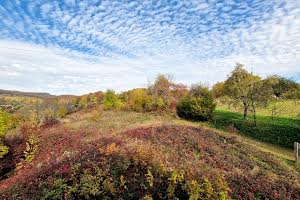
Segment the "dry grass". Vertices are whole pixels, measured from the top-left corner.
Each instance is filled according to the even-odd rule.
[[[160,123],[168,122],[170,119],[170,117],[155,115],[148,113],[139,113],[123,111],[98,111],[102,113],[100,120],[95,121],[89,120],[92,116],[93,113],[89,112],[85,113],[75,113],[67,117],[63,121],[64,127],[71,129],[79,129],[77,128],[83,129],[92,127],[98,130],[98,132],[107,134],[107,132],[119,132],[125,129],[135,127],[140,125]]]
[[[206,123],[188,121],[165,115],[165,116],[156,115],[149,113],[141,113],[122,111],[104,111],[99,110],[102,114],[101,119],[97,122],[88,120],[91,116],[91,112],[81,112],[75,113],[69,116],[63,120],[64,127],[71,130],[83,129],[87,130],[90,129],[94,131],[96,130],[96,134],[118,134],[128,129],[131,129],[139,127],[169,125],[175,124],[176,125],[184,125],[189,126],[200,127],[213,130],[214,131],[221,135],[229,137],[233,136],[236,137],[239,142],[250,145],[262,151],[270,153],[280,158],[292,161],[294,159],[294,155],[292,150],[284,148],[256,140],[246,136],[231,132],[222,131],[211,127]]]
[[[103,111],[100,107],[95,109],[85,109],[67,116],[58,124],[46,129],[41,130],[39,137],[41,143],[39,153],[34,161],[18,171],[9,178],[0,184],[0,190],[8,188],[21,182],[25,183],[32,178],[39,182],[36,174],[43,175],[43,170],[56,170],[61,167],[61,164],[73,158],[73,163],[80,162],[74,158],[83,155],[92,156],[87,153],[93,148],[97,153],[102,143],[107,145],[114,144],[120,146],[118,151],[129,150],[136,153],[143,160],[149,161],[155,166],[162,162],[169,170],[182,169],[188,178],[200,179],[206,176],[213,181],[216,175],[225,174],[227,180],[230,184],[236,197],[244,197],[239,191],[237,181],[241,180],[241,186],[245,185],[244,193],[255,194],[248,188],[254,185],[263,188],[258,188],[259,191],[269,193],[270,185],[279,186],[278,181],[284,181],[284,187],[291,189],[296,196],[300,190],[290,187],[291,183],[300,184],[297,180],[299,176],[292,163],[293,157],[292,151],[254,140],[236,133],[223,131],[208,127],[208,123],[193,122],[182,120],[172,116],[162,116],[149,113],[140,113],[120,111]],[[228,142],[224,143],[224,137]],[[278,187],[276,191],[282,190]]]

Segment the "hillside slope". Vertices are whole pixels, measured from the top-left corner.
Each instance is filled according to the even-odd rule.
[[[3,199],[94,199],[164,199],[173,198],[186,199],[191,197],[205,199],[224,199],[228,198],[239,199],[300,199],[300,176],[296,169],[287,165],[275,156],[261,151],[230,136],[221,135],[211,129],[184,125],[176,125],[178,120],[174,118],[158,116],[145,113],[121,112],[106,111],[102,113],[101,117],[95,118],[95,109],[86,109],[68,116],[58,124],[50,127],[43,127],[38,130],[26,130],[34,134],[38,144],[38,150],[33,160],[29,163],[25,163],[10,173],[8,177],[0,183],[0,192]]]
[[[4,90],[0,89],[0,95],[5,96],[18,96],[29,97],[33,97],[46,98],[55,97],[55,96],[48,93],[44,93],[32,92],[24,92],[18,91]]]

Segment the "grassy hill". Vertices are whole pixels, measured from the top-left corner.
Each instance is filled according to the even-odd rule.
[[[198,198],[205,199],[300,199],[300,183],[299,166],[293,164],[289,157],[285,158],[260,142],[245,138],[236,134],[205,127],[207,124],[186,121],[170,116],[120,111],[103,111],[100,106],[81,110],[69,115],[57,123],[36,129],[29,129],[23,130],[32,136],[31,146],[36,148],[34,159],[30,162],[26,162],[13,169],[0,184],[0,193],[3,199],[131,199],[172,199],[176,197],[180,199]],[[8,139],[13,150],[9,156],[21,154],[20,148],[17,144],[22,145],[22,137],[15,136]],[[14,156],[15,159],[22,159],[22,156]],[[13,158],[11,162],[18,163]],[[290,155],[290,151],[286,150]]]

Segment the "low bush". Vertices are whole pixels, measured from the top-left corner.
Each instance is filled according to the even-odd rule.
[[[200,85],[193,85],[190,91],[190,93],[177,104],[177,112],[178,116],[184,118],[194,120],[202,121],[206,121],[212,118],[216,105],[214,102],[213,96],[212,95],[208,88]]]
[[[67,106],[60,106],[57,112],[57,114],[60,118],[64,118],[68,113],[68,109]]]
[[[8,147],[2,143],[1,139],[0,141],[0,158],[3,158],[9,151],[9,147]]]
[[[25,160],[26,162],[30,162],[35,158],[38,148],[38,140],[36,136],[34,135],[30,135],[28,139],[27,140],[26,144],[26,148],[24,152],[25,156]]]
[[[213,112],[216,106],[213,102],[212,98],[198,97],[186,97],[179,102],[177,106],[177,112],[178,116],[183,118],[201,121],[206,121],[212,118],[213,114]]]
[[[164,99],[161,97],[151,97],[150,101],[147,102],[146,106],[146,110],[148,111],[162,113],[170,112],[171,111],[170,107],[171,105],[169,100],[168,99]]]
[[[168,171],[149,165],[144,161],[134,158],[125,159],[121,157],[108,158],[102,157],[100,163],[93,163],[89,160],[89,165],[83,163],[74,165],[71,167],[67,167],[69,171],[65,174],[70,174],[69,178],[56,175],[49,177],[47,181],[40,184],[40,190],[42,190],[41,199],[61,199],[64,197],[68,199],[196,199],[221,199],[218,197],[222,196],[222,199],[228,199],[227,188],[221,188],[220,185],[214,185],[206,178],[200,181],[192,180],[190,181],[185,178],[184,173],[176,170]]]
[[[0,158],[3,158],[9,151],[9,146],[8,148],[5,144],[4,146],[3,139],[4,137],[10,127],[9,126],[10,118],[9,114],[5,112],[0,108]]]
[[[12,187],[1,194],[2,199],[194,199],[247,199],[299,199],[300,193],[297,183],[299,175],[275,157],[271,155],[257,150],[251,146],[226,138],[227,142],[220,141],[219,135],[212,130],[185,126],[160,126],[158,127],[142,127],[130,130],[118,136],[102,137],[90,143],[83,143],[82,133],[68,133],[64,136],[57,134],[59,130],[52,130],[56,137],[51,137],[51,143],[41,145],[38,156],[31,163],[20,169],[19,174],[25,174],[9,183],[16,185],[16,190]],[[72,144],[72,149],[64,150],[66,144]],[[84,146],[74,146],[75,141],[79,141]],[[49,129],[42,137],[52,135]],[[69,152],[76,147],[77,153]],[[194,154],[198,152],[201,156],[196,158]],[[46,145],[48,150],[43,149]],[[60,130],[65,133],[65,129]]]

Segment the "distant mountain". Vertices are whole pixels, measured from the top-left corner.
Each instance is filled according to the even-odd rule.
[[[48,98],[52,98],[57,96],[48,93],[44,93],[32,92],[24,92],[18,91],[4,90],[0,89],[0,95],[17,96],[24,96],[31,97]]]

